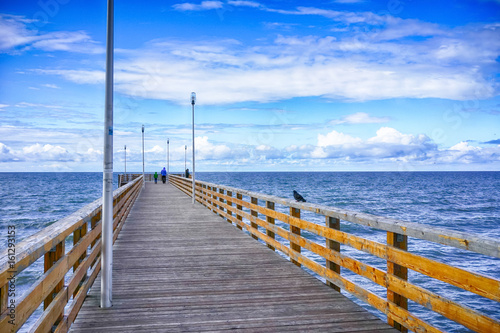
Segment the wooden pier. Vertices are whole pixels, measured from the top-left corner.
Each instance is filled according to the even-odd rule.
[[[231,330],[246,332],[284,332],[307,331],[350,332],[397,332],[393,328],[298,267],[239,230],[198,203],[193,205],[190,198],[170,184],[148,183],[130,213],[114,246],[113,285],[113,307],[109,309],[99,309],[100,282],[94,284],[71,328],[71,332],[208,332]]]
[[[16,332],[20,329],[31,332],[208,332],[231,330],[246,332],[312,331],[345,332],[391,331],[440,332],[444,324],[460,325],[476,332],[500,332],[500,322],[495,311],[500,305],[500,280],[474,271],[473,267],[481,267],[484,256],[500,259],[500,241],[481,236],[321,205],[306,203],[203,181],[196,181],[196,203],[192,205],[192,179],[170,175],[169,184],[153,184],[147,174],[145,188],[142,175],[132,174],[120,177],[121,187],[114,191],[113,212],[114,255],[113,264],[113,308],[99,308],[101,255],[102,199],[97,200],[19,242],[14,229],[9,226],[8,247],[0,253],[0,332]],[[475,255],[472,267],[457,267],[441,258],[427,257],[407,246],[409,238],[413,242],[426,241],[426,247],[437,246],[458,255]],[[20,296],[16,289],[18,275],[28,268],[37,272],[37,279]],[[474,296],[453,299],[428,287],[435,281]],[[346,298],[338,291],[347,292],[387,316],[387,324]],[[355,231],[361,226],[378,232],[377,241]],[[366,256],[353,256],[352,249],[378,259],[378,263],[369,262]],[[424,321],[421,312],[414,311],[417,304],[425,308],[429,315]],[[311,272],[324,280],[326,284],[314,277]]]

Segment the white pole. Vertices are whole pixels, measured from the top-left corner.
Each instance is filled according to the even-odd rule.
[[[113,176],[113,31],[114,5],[113,0],[108,0],[107,17],[107,38],[106,61],[106,77],[105,100],[105,119],[104,132],[103,193],[101,253],[101,285],[100,306],[103,308],[108,308],[112,306],[112,265],[113,255],[112,251],[113,233],[113,190],[112,186]]]
[[[124,146],[125,158],[125,170],[124,174],[125,172],[125,178],[126,176],[126,172],[127,174],[126,169],[126,145]]]
[[[185,166],[184,171],[185,171],[187,167],[186,162],[187,164],[186,160],[187,162],[187,145],[185,145]]]
[[[167,175],[169,175],[169,139],[167,139]]]
[[[144,158],[144,125],[142,125],[142,155],[143,173],[142,171],[143,177],[143,188],[145,188],[145,175]]]
[[[191,95],[192,113],[192,151],[192,164],[193,168],[192,173],[192,204],[196,203],[195,202],[195,142],[194,121],[194,107],[196,99],[196,95],[193,91]]]

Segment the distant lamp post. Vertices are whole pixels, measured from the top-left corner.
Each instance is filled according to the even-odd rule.
[[[144,164],[145,166],[144,151],[144,125],[142,125],[142,158],[143,170],[142,175],[143,173],[143,189],[145,186],[145,169]]]
[[[169,139],[167,139],[167,175],[169,175]]]
[[[126,169],[126,144],[124,147],[125,162],[125,169],[124,174],[125,172],[125,179],[126,177],[127,172]]]
[[[186,165],[187,159],[187,145],[185,145],[185,165],[184,172],[187,168],[187,163]]]
[[[193,167],[192,174],[192,204],[196,203],[195,202],[195,142],[194,117],[194,108],[196,100],[196,93],[192,91],[191,95],[192,115],[192,155],[193,153],[192,162],[192,169]]]

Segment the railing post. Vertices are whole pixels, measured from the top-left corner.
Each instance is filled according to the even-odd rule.
[[[97,223],[101,220],[102,210],[96,214],[96,215],[91,218],[90,225],[91,230],[92,230],[96,227]],[[98,239],[97,239],[91,242],[91,248],[94,248],[95,244],[97,243]],[[97,261],[99,259],[96,257],[91,264],[91,267],[93,267]]]
[[[55,247],[46,253],[44,257],[44,272],[47,272],[65,253],[65,245],[64,241],[55,246]],[[64,283],[64,277],[55,287],[49,294],[44,301],[44,310],[47,309],[57,293],[63,289]],[[60,321],[63,317],[63,310],[56,321],[56,323]]]
[[[400,249],[407,251],[407,236],[400,234],[391,232],[387,232],[387,245]],[[387,261],[387,273],[395,276],[404,280],[407,280],[408,276],[408,269],[404,267],[389,261]],[[406,310],[408,309],[408,302],[407,298],[388,289],[387,290],[387,297],[388,301],[392,302],[402,308]],[[388,323],[395,328],[402,332],[408,332],[407,328],[403,326],[399,323],[393,320],[388,317]]]
[[[227,214],[231,216],[232,216],[232,208],[228,208],[227,210]],[[232,191],[227,191],[226,193],[228,197],[232,197]],[[228,200],[227,201],[227,205],[230,207],[232,207],[232,201]],[[226,220],[230,223],[232,223],[231,219]]]
[[[81,227],[74,231],[73,236],[73,246],[75,246],[80,240],[82,238],[86,235],[88,226],[87,222],[85,222]],[[84,260],[87,255],[86,250],[85,251],[81,256],[75,263],[73,266],[73,272],[75,272],[79,266],[82,261]],[[80,286],[80,284],[75,290],[72,296],[76,296],[79,290]],[[86,278],[87,275],[85,274],[82,280]]]
[[[217,189],[216,187],[212,187],[212,211],[215,212],[216,212],[217,204],[216,205],[217,197]]]
[[[331,229],[340,230],[340,220],[326,215],[326,226]],[[340,265],[326,259],[326,268],[340,275],[341,272]],[[326,238],[326,246],[327,248],[340,253],[340,243]],[[339,292],[341,291],[341,288],[327,280],[327,285]]]
[[[204,183],[202,186],[202,193],[205,197],[207,194],[207,187]],[[205,198],[201,199],[205,202],[205,207],[206,205],[207,199]]]
[[[220,188],[219,189],[219,193],[222,195],[224,194],[224,189]],[[224,200],[221,195],[220,197],[219,195],[219,202],[223,203],[224,201]],[[219,208],[223,213],[224,209],[223,207],[220,203],[219,205]],[[219,216],[224,217],[220,212]]]
[[[213,187],[212,185],[212,207],[214,208],[211,210],[215,212],[217,208],[217,196],[218,198],[217,191],[217,187]]]
[[[290,216],[300,218],[300,209],[292,207],[290,207]],[[290,227],[291,233],[300,236],[301,234],[301,230],[299,227],[293,226],[290,222]],[[290,248],[294,251],[301,253],[301,249],[300,245],[297,244],[290,241]],[[301,267],[301,264],[297,261],[293,259],[290,261],[299,267]]]
[[[254,197],[251,197],[251,203],[255,205],[258,205],[258,199]],[[255,224],[257,223],[251,221],[251,227],[257,230],[258,230],[258,224]],[[251,210],[251,215],[257,218],[258,216],[258,212],[253,210]],[[258,237],[252,234],[252,237],[257,240],[259,239]]]
[[[2,315],[6,310],[7,312],[8,304],[8,293],[9,283],[8,281],[5,285],[0,288],[0,315]]]
[[[272,210],[276,209],[275,208],[275,203],[271,201],[266,201],[266,208]],[[269,230],[266,229],[266,233],[270,238],[275,239],[275,234],[273,231]],[[266,216],[266,221],[270,224],[275,224],[275,219],[272,217]],[[268,248],[269,248],[274,251],[275,249],[276,248],[269,244],[267,244]]]
[[[240,222],[240,223],[244,223],[242,221],[243,219],[241,215],[236,214],[237,218]],[[237,192],[236,197],[238,200],[242,200],[242,194],[238,193]],[[242,209],[242,205],[238,204],[236,206],[237,211],[240,212]],[[237,229],[238,227],[241,231],[243,228],[239,225],[237,225]]]
[[[211,205],[212,198],[211,200],[212,196],[211,191],[211,186],[207,186],[207,197],[208,195],[207,204],[207,208],[211,210],[210,203]]]

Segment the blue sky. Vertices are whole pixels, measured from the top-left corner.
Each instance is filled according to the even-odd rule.
[[[189,168],[191,157],[191,90],[197,93],[196,116],[197,171],[341,171],[500,170],[500,0],[442,1],[413,0],[247,1],[221,0],[217,1],[115,1],[115,20],[114,170],[118,172],[124,169],[124,145],[127,145],[127,171],[142,170],[141,125],[145,125],[146,171],[155,171],[166,165],[166,139],[170,139],[171,170],[183,170],[186,144]],[[102,171],[106,1],[59,0],[0,2],[0,171]]]

